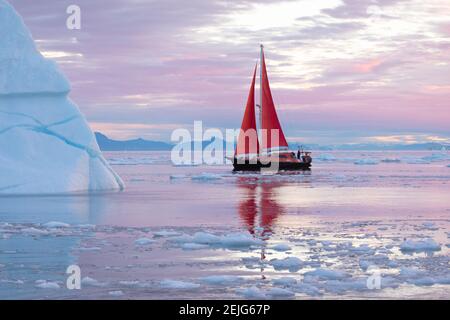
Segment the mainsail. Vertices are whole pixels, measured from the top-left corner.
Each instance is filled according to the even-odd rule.
[[[255,66],[253,77],[247,102],[244,116],[241,127],[235,152],[235,156],[256,156],[259,152],[259,145],[257,133],[256,129],[255,108],[255,82],[257,66]]]
[[[266,67],[262,45],[261,48],[261,87],[262,95],[261,93],[262,122],[261,126],[262,132],[262,153],[270,153],[271,151],[284,150],[288,150],[288,144],[280,125],[271,93]]]

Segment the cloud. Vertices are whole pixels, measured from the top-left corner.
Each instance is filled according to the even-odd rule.
[[[13,5],[23,16],[43,54],[56,60],[70,79],[73,87],[71,95],[91,122],[115,124],[101,127],[107,131],[128,136],[155,135],[167,140],[171,131],[163,126],[174,123],[188,127],[196,120],[203,120],[209,126],[236,127],[240,124],[253,67],[258,58],[259,43],[265,43],[269,75],[280,117],[288,135],[297,136],[298,126],[318,132],[332,130],[404,130],[409,132],[424,131],[435,133],[449,132],[450,67],[447,56],[450,52],[449,5],[439,0],[419,1],[386,0],[338,1],[281,1],[269,0],[251,1],[191,0],[188,4],[174,0],[120,0],[100,1],[78,0],[82,15],[82,30],[66,30],[66,7],[74,2],[67,0],[14,0]]]

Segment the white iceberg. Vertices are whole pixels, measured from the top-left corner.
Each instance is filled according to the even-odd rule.
[[[86,120],[78,108],[68,97],[70,85],[55,63],[44,58],[37,49],[30,33],[21,18],[8,2],[0,0],[0,165],[0,194],[50,194],[123,189],[123,183],[119,176],[113,171],[101,154],[95,138]]]

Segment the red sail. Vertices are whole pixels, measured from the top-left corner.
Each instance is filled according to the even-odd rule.
[[[259,145],[256,128],[255,109],[255,88],[256,66],[255,68],[249,94],[243,119],[235,152],[235,155],[257,155],[259,152]]]
[[[275,108],[269,84],[265,62],[264,53],[262,53],[261,65],[262,71],[262,141],[262,146],[263,152],[268,152],[283,149],[287,149],[288,145],[280,124]]]

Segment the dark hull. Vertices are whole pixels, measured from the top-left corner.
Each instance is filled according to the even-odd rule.
[[[232,170],[235,171],[260,171],[262,167],[263,168],[270,168],[270,163],[268,164],[261,164],[258,160],[258,163],[237,163],[236,160],[233,164],[234,169]],[[288,171],[303,170],[310,170],[311,166],[311,163],[299,162],[280,162],[279,164],[279,168],[278,169],[283,171],[290,170]]]

